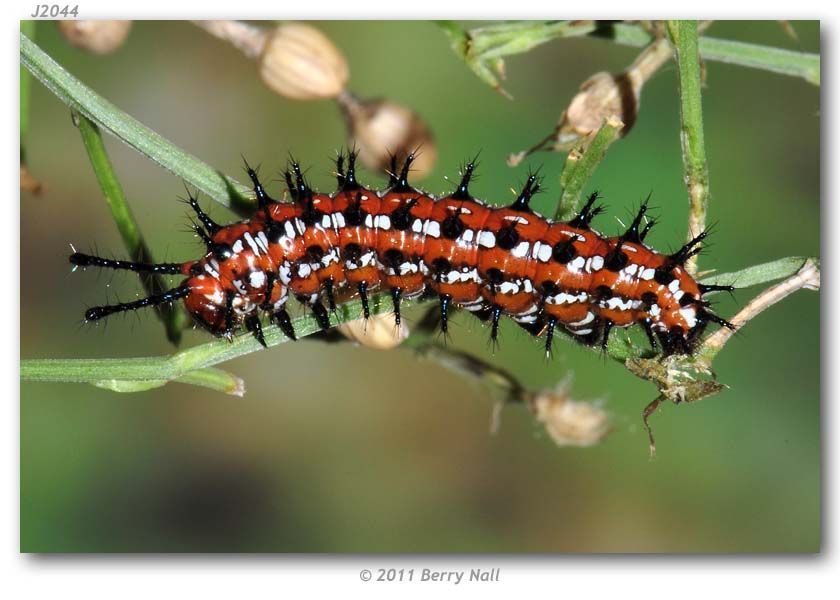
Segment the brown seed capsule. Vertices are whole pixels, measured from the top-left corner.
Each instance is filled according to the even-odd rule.
[[[673,54],[667,39],[660,39],[647,46],[627,70],[618,74],[598,72],[585,81],[564,112],[553,132],[530,149],[509,156],[507,161],[510,166],[515,166],[531,153],[541,150],[565,152],[594,134],[607,119],[620,120],[624,125],[619,134],[622,138],[629,132],[635,122],[638,113],[642,89],[645,83]]]
[[[427,175],[432,169],[436,161],[437,154],[433,136],[429,128],[418,114],[406,107],[384,99],[360,100],[347,91],[337,99],[343,111],[352,141],[359,150],[362,162],[369,168],[387,172],[391,169],[391,155],[396,156],[399,165],[407,155],[414,152],[416,157],[411,167],[412,178],[418,179]]]
[[[371,316],[368,320],[358,319],[343,323],[337,327],[338,331],[350,340],[367,347],[382,350],[390,350],[400,345],[409,335],[408,329],[403,323],[399,327],[395,326],[393,313],[383,313]]]
[[[299,100],[310,100],[335,98],[344,90],[350,74],[345,57],[326,35],[313,27],[299,23],[287,23],[279,26],[269,33],[262,52],[258,59],[260,75],[265,83],[276,92],[288,98]]]
[[[609,417],[602,409],[592,403],[573,400],[569,394],[569,382],[561,382],[555,389],[548,389],[537,392],[529,402],[529,406],[536,417],[545,427],[547,432],[558,446],[590,446],[599,442],[610,430]]]
[[[28,168],[25,164],[21,163],[20,166],[20,190],[38,195],[45,191],[46,186],[40,181],[33,177]]]
[[[124,43],[131,29],[132,21],[128,20],[68,20],[59,22],[59,28],[64,37],[72,46],[83,49],[96,54],[107,54],[115,51]]]

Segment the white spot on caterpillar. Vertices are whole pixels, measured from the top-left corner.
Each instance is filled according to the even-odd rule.
[[[322,218],[321,226],[326,229],[331,228],[333,223],[331,216],[325,214]]]
[[[682,290],[678,290],[673,293],[673,296],[674,300],[678,301],[684,296],[684,292]]]
[[[436,238],[440,238],[440,226],[438,222],[430,219],[430,220],[426,222],[425,227],[424,227],[426,235]]]
[[[477,269],[472,269],[465,269],[462,273],[462,281],[468,282],[481,283],[481,279]]]
[[[381,230],[389,230],[391,226],[390,216],[386,215],[378,215],[376,218],[376,227]]]
[[[633,302],[630,300],[625,300],[619,297],[614,297],[607,300],[604,304],[608,309],[617,310],[622,310],[620,311],[628,310],[633,307]]]
[[[692,328],[696,326],[697,323],[696,318],[696,310],[692,307],[685,307],[681,308],[679,312],[685,321],[688,328]]]
[[[419,271],[419,267],[416,263],[410,262],[404,262],[399,265],[399,275],[405,275],[417,273]]]
[[[374,263],[376,259],[376,255],[374,251],[370,251],[360,256],[360,267],[366,267]]]
[[[527,256],[530,244],[524,241],[517,244],[511,251],[512,255],[517,258],[523,258]]]
[[[460,241],[467,243],[471,243],[474,238],[475,234],[474,230],[466,229],[460,237]]]
[[[551,259],[553,251],[552,247],[548,244],[541,244],[537,242],[534,247],[532,254],[536,254],[537,259],[542,262],[549,262]]]
[[[257,257],[260,255],[260,250],[251,234],[247,231],[243,236],[246,242]]]
[[[260,288],[265,285],[266,281],[266,274],[262,271],[254,271],[250,273],[249,280],[250,286],[253,288]]]
[[[576,335],[587,335],[593,332],[591,328],[586,328],[584,329],[570,329],[571,333],[575,334]]]
[[[374,226],[374,220],[372,215],[368,214],[365,218],[364,222],[365,226],[369,228],[373,228]]]
[[[346,227],[346,221],[344,216],[342,212],[337,212],[332,214],[332,218],[333,224],[335,229],[340,229]]]
[[[675,292],[679,289],[680,285],[679,279],[675,279],[668,284],[668,288],[671,292]]]
[[[295,239],[296,235],[295,230],[291,221],[286,221],[284,225],[285,234],[287,238],[291,239]]]
[[[659,316],[661,313],[661,309],[658,304],[653,303],[655,304],[652,304],[649,310],[650,315],[655,318]]]
[[[465,304],[461,304],[461,307],[469,311],[473,312],[478,311],[483,309],[484,305],[483,300],[479,300]]]
[[[494,233],[490,231],[481,231],[478,235],[478,245],[488,248],[494,248],[496,244],[496,239]]]
[[[441,276],[441,282],[447,284],[452,284],[458,282],[460,278],[460,272],[453,270]]]
[[[294,226],[296,230],[299,235],[303,235],[304,234],[306,229],[305,225],[301,219],[295,217],[294,222]]]
[[[339,259],[339,255],[336,249],[333,246],[330,251],[323,256],[321,260],[321,263],[325,268],[334,262],[338,263]]]
[[[571,272],[576,274],[581,272],[585,264],[585,260],[582,256],[578,256],[568,264],[567,269]]]
[[[532,314],[523,314],[519,315],[513,316],[513,320],[519,323],[532,323],[536,321],[538,315]]]
[[[207,300],[216,305],[222,305],[224,302],[224,295],[220,289],[218,289],[211,294],[205,294],[204,296]]]
[[[298,276],[302,278],[310,277],[309,276],[312,270],[311,267],[308,263],[303,263],[298,266]]]
[[[604,259],[600,256],[595,256],[590,259],[590,267],[587,269],[592,272],[597,271],[603,268],[604,264]]]
[[[268,253],[269,243],[267,238],[264,232],[260,231],[257,236],[256,240],[263,252]]]
[[[233,253],[238,254],[242,252],[244,248],[244,247],[241,240],[238,240],[233,244],[232,249]]]
[[[523,287],[524,291],[528,293],[532,293],[534,290],[534,288],[531,281],[527,278],[523,280]]]
[[[284,285],[288,285],[291,280],[291,269],[289,263],[286,261],[279,266],[278,271],[278,276],[280,280]]]
[[[219,278],[219,273],[209,264],[205,264],[204,270],[212,277],[215,279]]]
[[[507,281],[503,281],[499,286],[499,292],[503,294],[515,294],[519,292],[520,288],[519,284],[515,282]]]
[[[652,280],[655,275],[655,269],[651,268],[646,268],[640,271],[639,277],[644,280]]]
[[[412,228],[411,228],[414,233],[422,233],[424,223],[422,219],[415,219],[412,224]]]
[[[581,321],[573,322],[568,324],[569,327],[577,327],[585,325],[589,323],[594,320],[595,316],[590,310],[585,317]]]
[[[631,263],[623,269],[623,274],[629,278],[634,276],[639,268],[637,264]]]
[[[517,215],[506,215],[503,219],[516,223],[520,223],[524,225],[528,225],[529,221],[525,218],[521,216]]]

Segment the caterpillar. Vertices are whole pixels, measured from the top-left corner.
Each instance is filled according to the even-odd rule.
[[[456,306],[467,310],[489,324],[492,343],[498,343],[500,317],[507,316],[535,336],[543,336],[546,353],[550,355],[556,332],[562,330],[582,344],[605,347],[611,330],[640,324],[653,350],[668,354],[691,354],[709,322],[733,329],[732,324],[712,312],[704,294],[733,287],[700,284],[683,267],[698,251],[708,232],[702,232],[672,254],[661,254],[643,242],[657,220],[647,220],[648,200],[644,201],[627,229],[620,236],[606,237],[590,227],[594,218],[603,211],[597,192],[590,195],[579,213],[568,222],[552,221],[531,210],[530,200],[540,189],[540,177],[531,173],[512,205],[497,208],[473,197],[468,189],[476,167],[475,159],[465,165],[455,191],[438,199],[409,185],[408,178],[414,154],[409,154],[399,169],[394,158],[386,190],[378,192],[364,187],[356,178],[356,151],[336,158],[337,192],[330,194],[317,193],[308,184],[297,161],[284,174],[291,202],[270,198],[254,169],[245,164],[259,206],[251,219],[222,226],[205,213],[192,193],[188,201],[197,218],[192,227],[207,249],[201,258],[181,263],[154,264],[116,260],[75,252],[69,258],[71,264],[186,277],[177,287],[135,301],[88,308],[84,320],[94,322],[116,313],[182,300],[195,321],[215,335],[230,339],[243,326],[265,347],[260,314],[267,314],[291,340],[297,338],[285,303],[291,295],[310,308],[323,331],[331,326],[330,315],[345,297],[359,297],[365,319],[370,317],[369,295],[378,290],[389,291],[397,326],[401,321],[401,303],[426,293],[438,296],[442,332],[448,332],[450,313]]]

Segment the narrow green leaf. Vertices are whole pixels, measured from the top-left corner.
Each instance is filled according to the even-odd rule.
[[[594,21],[557,21],[551,22],[514,21],[465,31],[450,21],[442,26],[453,40],[453,34],[457,33],[458,43],[452,45],[456,52],[479,77],[494,88],[499,88],[498,76],[489,65],[490,60],[501,61],[504,56],[523,53],[557,38],[587,35],[593,38],[606,40],[622,45],[642,47],[651,43],[654,38],[640,26],[626,23],[605,23]],[[801,78],[815,85],[820,85],[820,55],[729,40],[723,40],[704,36],[699,39],[699,51],[703,60],[720,62],[782,74]]]
[[[122,393],[130,393],[146,391],[164,386],[168,380],[127,381],[110,379],[108,380],[90,381],[91,385],[112,391]]]
[[[31,78],[28,71],[24,68],[20,67],[20,151],[20,159],[21,163],[25,162],[25,137],[28,130],[29,122],[30,95],[31,87]],[[22,33],[31,38],[34,38],[36,25],[36,21],[24,20],[20,24],[20,29]]]
[[[111,163],[98,128],[92,121],[80,114],[74,113],[74,122],[78,127],[92,167],[110,209],[111,214],[129,254],[133,261],[151,263],[155,262],[152,254],[145,242],[141,232],[128,204],[121,186]],[[159,307],[157,313],[165,325],[167,337],[173,344],[178,345],[181,339],[181,332],[190,320],[181,305]],[[158,294],[169,288],[162,277],[142,272],[140,278],[144,288],[149,295]]]
[[[815,54],[794,51],[729,40],[701,37],[700,42],[700,53],[704,60],[722,62],[746,67],[759,69],[785,75],[799,77],[816,86],[820,86],[820,56]]]
[[[83,115],[139,152],[223,205],[248,213],[253,209],[253,197],[246,187],[173,144],[100,96],[66,71],[25,35],[21,32],[20,39],[21,62],[32,74],[70,108]]]
[[[125,361],[114,359],[99,360],[93,359],[39,359],[21,361],[21,381],[88,383],[97,387],[123,393],[144,391],[160,387],[172,381],[179,383],[201,386],[228,394],[242,396],[245,392],[245,385],[241,378],[218,368],[199,368],[176,376],[164,377],[164,372],[159,369],[159,365],[164,364],[167,360],[147,359],[129,359]],[[130,372],[132,377],[124,378],[120,377],[121,372]],[[128,370],[121,369],[121,363],[130,362]]]
[[[739,271],[715,275],[704,278],[700,283],[719,285],[731,285],[739,289],[759,285],[792,276],[800,270],[808,259],[808,257],[789,257],[748,267]],[[811,258],[815,263],[819,265],[819,258]]]

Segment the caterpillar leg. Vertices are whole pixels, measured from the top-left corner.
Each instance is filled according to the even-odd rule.
[[[273,313],[270,317],[272,321],[276,323],[287,337],[293,341],[297,341],[297,338],[292,321],[289,314],[285,309],[281,308]]]
[[[251,315],[245,319],[245,326],[248,331],[252,333],[257,340],[263,347],[268,348],[264,335],[261,322],[257,315]]]

